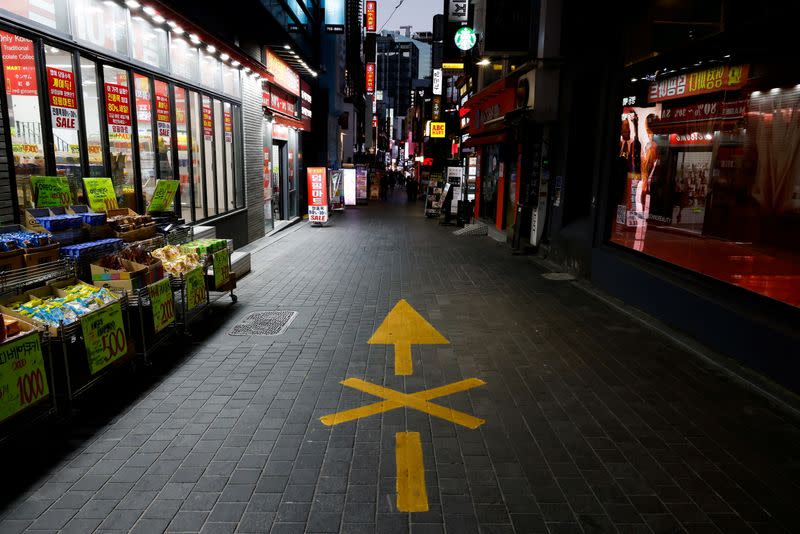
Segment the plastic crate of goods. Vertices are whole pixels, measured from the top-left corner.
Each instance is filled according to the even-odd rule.
[[[62,255],[76,260],[80,260],[86,257],[92,256],[93,257],[107,255],[114,253],[122,247],[123,240],[118,238],[111,238],[91,242],[72,245],[62,247],[61,252]]]
[[[36,220],[42,227],[51,232],[75,229],[81,229],[83,222],[83,217],[80,215],[75,215],[65,214],[63,215],[56,215],[45,217],[38,217]]]
[[[4,308],[17,315],[55,328],[73,323],[81,317],[117,300],[116,296],[107,289],[97,287],[82,283],[79,283],[59,289],[43,288],[53,293],[37,295],[37,292],[31,292],[23,297],[19,302],[7,303]]]

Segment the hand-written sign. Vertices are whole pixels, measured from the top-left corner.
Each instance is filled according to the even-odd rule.
[[[4,420],[47,396],[49,392],[39,333],[34,332],[0,344],[0,421]]]
[[[175,180],[157,180],[156,187],[148,209],[149,212],[162,212],[169,211],[179,186],[179,181]]]
[[[36,176],[31,176],[31,185],[35,206],[38,208],[65,206],[71,205],[72,201],[70,186],[66,177]]]
[[[117,198],[111,178],[83,178],[85,188],[89,204],[91,209],[96,212],[106,211],[110,209],[118,209]]]
[[[172,290],[169,277],[147,287],[150,298],[155,331],[157,333],[164,329],[175,321],[174,303]]]
[[[213,258],[214,276],[215,288],[219,289],[229,281],[230,277],[230,256],[227,248],[214,253]]]
[[[185,275],[185,281],[187,305],[187,309],[190,311],[201,305],[207,301],[207,295],[203,270],[203,267],[197,267]]]
[[[127,355],[128,347],[121,310],[121,305],[117,302],[86,315],[81,320],[81,324],[88,361],[91,374],[95,374],[113,362]]]

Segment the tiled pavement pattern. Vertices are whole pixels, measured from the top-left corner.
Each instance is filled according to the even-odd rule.
[[[157,378],[130,383],[116,403],[97,397],[62,438],[3,455],[5,473],[30,456],[45,466],[39,474],[4,476],[3,485],[13,495],[6,503],[0,531],[260,533],[328,532],[371,533],[698,532],[797,532],[800,527],[798,460],[800,445],[797,423],[655,334],[566,282],[546,281],[530,258],[512,257],[507,248],[486,238],[455,238],[448,229],[421,217],[422,206],[397,204],[351,210],[329,228],[303,228],[256,254],[253,273],[241,283],[239,304],[218,314],[205,342],[193,345],[183,359],[170,354]],[[320,424],[319,416],[376,400],[338,384],[346,377],[357,377],[409,393],[475,376],[488,385],[437,401],[486,419],[486,424],[474,432],[405,408],[329,429]],[[405,298],[452,342],[449,346],[414,347],[414,376],[394,377],[392,347],[366,345],[369,336],[400,297]],[[428,513],[399,514],[395,507],[395,432],[421,431],[430,509]],[[299,316],[284,335],[274,338],[228,337],[227,330],[250,311],[298,310]]]

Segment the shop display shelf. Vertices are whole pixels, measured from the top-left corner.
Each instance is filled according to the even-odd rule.
[[[0,294],[6,294],[19,293],[36,286],[46,284],[47,282],[69,278],[75,275],[75,265],[73,261],[67,258],[63,258],[56,261],[51,262],[29,267],[0,272]]]
[[[152,364],[152,357],[159,347],[172,340],[177,331],[176,321],[159,332],[155,331],[151,301],[148,286],[130,293],[131,313],[135,319],[132,325],[132,335],[137,344],[136,353],[146,365]],[[169,276],[171,288],[173,277]],[[174,292],[173,294],[173,307],[174,305]]]
[[[190,327],[195,321],[204,317],[209,308],[211,302],[209,297],[209,293],[206,289],[205,297],[205,301],[190,311],[188,308],[188,300],[186,290],[186,282],[184,276],[182,275],[178,277],[173,277],[171,282],[173,293],[177,295],[177,307],[178,313],[176,316],[176,326],[183,335],[190,335]]]

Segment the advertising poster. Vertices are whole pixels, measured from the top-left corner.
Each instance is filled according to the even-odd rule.
[[[0,344],[0,422],[23,410],[49,395],[49,390],[40,340],[40,336],[37,331]]]
[[[11,96],[38,96],[37,83],[33,41],[10,33],[0,31],[0,45],[2,53],[2,60],[6,89],[6,93]]]
[[[312,223],[322,224],[328,222],[329,217],[328,210],[327,185],[327,169],[323,168],[307,168],[308,186],[308,207],[309,221]]]
[[[204,138],[207,141],[211,141],[213,138],[213,124],[211,103],[210,99],[203,98],[202,111],[202,118]]]
[[[232,112],[228,111],[224,111],[224,123],[225,143],[233,143],[233,123]]]
[[[356,198],[357,202],[359,201],[366,202],[368,198],[368,168],[366,167],[360,166],[356,168]]]
[[[330,170],[331,180],[331,189],[330,208],[333,210],[344,210],[344,176],[342,170]]]
[[[350,168],[346,168],[342,170],[344,179],[344,190],[345,206],[355,206],[357,202],[356,191],[356,169]]]
[[[160,137],[168,137],[171,135],[170,102],[168,96],[160,94],[157,92],[155,97],[156,99],[156,111],[157,125]]]
[[[106,114],[110,133],[113,138],[117,137],[127,139],[130,137],[132,129],[132,122],[130,112],[130,101],[129,88],[123,85],[105,82],[106,104]]]
[[[72,72],[56,68],[48,67],[47,70],[48,90],[52,119],[54,128],[68,129],[77,130],[78,125],[77,97],[74,76]]]

